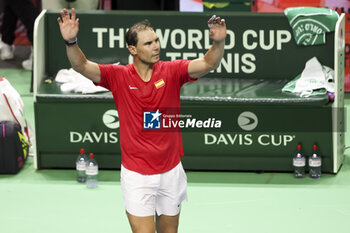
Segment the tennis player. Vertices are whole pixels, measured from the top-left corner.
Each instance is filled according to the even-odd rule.
[[[181,132],[177,131],[167,132],[155,129],[150,132],[143,130],[143,113],[146,108],[180,108],[180,89],[183,84],[190,81],[194,81],[218,67],[223,56],[226,33],[226,25],[224,20],[214,16],[207,21],[210,28],[210,37],[213,41],[211,48],[207,51],[204,57],[193,60],[160,61],[160,46],[159,39],[151,25],[147,20],[134,24],[125,35],[128,49],[134,59],[133,64],[125,65],[104,65],[89,61],[79,47],[77,41],[77,36],[79,29],[79,20],[73,7],[71,16],[66,9],[61,11],[61,17],[57,18],[62,36],[66,43],[66,52],[73,69],[90,79],[96,84],[105,87],[112,92],[118,112],[120,123],[120,140],[122,156],[121,175],[121,185],[126,213],[133,233],[174,233],[178,231],[179,218],[181,203],[187,199],[187,178],[181,163],[183,152]],[[157,111],[152,113],[155,119],[161,114]]]

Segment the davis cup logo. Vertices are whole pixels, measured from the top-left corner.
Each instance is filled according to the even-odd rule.
[[[246,131],[250,131],[256,128],[258,124],[258,119],[256,115],[254,113],[246,111],[240,114],[237,120],[238,125],[244,130]]]
[[[118,112],[119,111],[112,109],[105,112],[102,118],[103,122],[106,126],[107,127],[111,129],[115,129],[119,128],[119,119]]]

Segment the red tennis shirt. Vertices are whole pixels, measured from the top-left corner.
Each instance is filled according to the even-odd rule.
[[[188,76],[188,68],[189,60],[176,60],[174,61],[160,61],[155,64],[151,78],[148,82],[143,81],[134,68],[133,64],[125,65],[99,65],[101,73],[101,80],[98,85],[102,86],[108,89],[112,92],[118,112],[120,124],[120,142],[122,157],[122,165],[128,169],[143,174],[159,174],[170,170],[178,164],[183,154],[182,136],[180,130],[170,131],[165,131],[160,129],[144,130],[144,113],[151,109],[155,111],[162,109],[160,112],[164,114],[165,109],[180,109],[180,89],[183,84],[190,81],[196,81]]]

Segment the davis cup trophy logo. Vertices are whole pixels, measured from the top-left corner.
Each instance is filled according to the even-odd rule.
[[[119,111],[112,109],[105,112],[102,118],[103,122],[106,126],[107,127],[111,129],[115,129],[119,128],[119,119],[118,112]]]
[[[244,130],[246,131],[250,131],[256,128],[258,124],[258,119],[256,115],[254,113],[246,111],[240,114],[237,120],[238,125]]]

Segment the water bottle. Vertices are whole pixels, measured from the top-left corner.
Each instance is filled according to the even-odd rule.
[[[294,176],[294,177],[299,178],[300,178],[304,177],[305,173],[305,168],[306,160],[304,155],[302,151],[302,147],[301,144],[298,144],[297,146],[297,150],[293,158]]]
[[[85,151],[82,147],[82,149],[80,149],[80,153],[77,158],[76,162],[77,180],[77,181],[82,183],[86,181],[86,163],[88,159],[88,158],[85,153]]]
[[[321,177],[321,170],[322,160],[320,155],[319,154],[317,149],[317,145],[314,144],[312,149],[312,153],[309,159],[309,174],[311,178],[317,179]]]
[[[89,154],[89,158],[87,162],[86,171],[86,186],[89,188],[96,188],[98,185],[98,165],[95,159],[94,160],[94,155],[95,154],[91,153]]]

